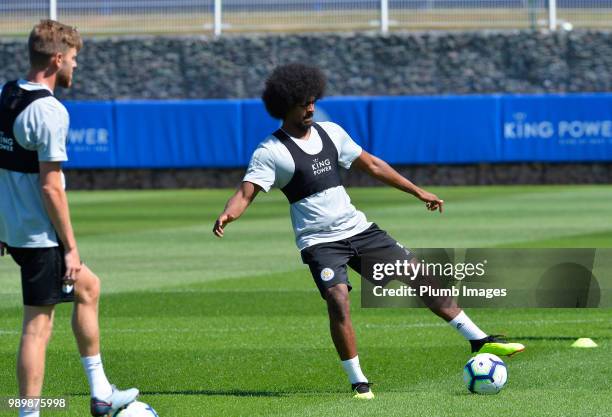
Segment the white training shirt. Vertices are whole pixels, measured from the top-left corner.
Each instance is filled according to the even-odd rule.
[[[39,174],[30,174],[11,171],[0,168],[0,240],[13,247],[28,248],[41,248],[58,246],[57,236],[44,206],[42,198]],[[13,132],[18,143],[27,150],[37,151],[39,161],[54,162],[67,161],[66,144],[69,122],[69,116],[65,107],[54,97],[50,96],[33,101],[16,119],[13,128]],[[49,88],[41,84],[20,80],[19,87],[29,91]]]
[[[338,241],[358,234],[366,230],[372,223],[368,222],[364,214],[353,206],[344,186],[337,186],[312,195],[290,205],[290,215],[296,238],[296,244],[299,250],[320,243]],[[269,135],[254,152],[243,180],[259,185],[267,193],[272,187],[283,188],[288,184],[295,172],[295,163],[288,149],[275,136]],[[348,134],[343,128],[333,122],[320,122],[319,124],[330,137],[337,149],[340,166],[348,170],[354,160],[360,156],[362,149]],[[322,151],[323,143],[316,129],[311,128],[308,140],[291,138],[306,154],[315,155]]]

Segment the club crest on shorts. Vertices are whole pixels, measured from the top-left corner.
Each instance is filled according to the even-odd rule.
[[[329,281],[334,278],[335,274],[333,270],[330,268],[325,268],[321,271],[320,276],[323,281]]]

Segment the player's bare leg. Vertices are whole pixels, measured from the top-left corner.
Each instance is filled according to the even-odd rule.
[[[350,316],[350,304],[348,288],[345,284],[338,284],[326,290],[326,299],[330,324],[330,330],[333,342],[342,361],[354,358],[357,354],[355,335]]]
[[[349,291],[346,284],[339,284],[331,287],[326,290],[325,297],[327,303],[331,334],[334,344],[342,362],[343,367],[348,376],[352,386],[352,389],[355,393],[354,397],[360,399],[372,399],[374,396],[369,387],[369,383],[361,369],[358,356],[355,335],[350,315],[350,304]]]
[[[103,416],[135,400],[138,394],[138,389],[132,389],[121,391],[114,388],[109,382],[104,371],[100,354],[100,344],[98,314],[98,306],[100,291],[100,280],[90,269],[83,265],[77,276],[75,283],[75,299],[72,320],[72,326],[85,372],[91,389],[91,414],[95,416]]]
[[[46,349],[51,336],[54,316],[54,306],[29,306],[25,305],[24,310],[23,327],[18,356],[17,369],[20,397],[39,397],[41,393],[44,377]]]
[[[437,297],[421,296],[421,299],[432,312],[446,321],[461,334],[470,344],[472,353],[491,353],[501,356],[511,356],[524,350],[524,345],[517,343],[508,343],[499,336],[492,335],[488,335],[477,326],[458,305],[454,297],[447,296]],[[439,281],[434,277],[420,276],[416,279],[409,282],[411,286],[418,288],[425,285],[435,288],[440,288]],[[412,262],[417,263],[414,259]]]
[[[100,353],[99,331],[98,318],[98,304],[100,292],[100,281],[96,275],[84,265],[83,265],[75,283],[75,299],[72,318],[72,328],[75,335],[80,355],[83,357],[93,356]]]

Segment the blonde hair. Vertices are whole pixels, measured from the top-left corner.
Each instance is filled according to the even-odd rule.
[[[50,19],[41,20],[39,24],[35,25],[29,36],[28,44],[30,63],[33,67],[38,68],[45,67],[48,63],[50,58],[57,53],[65,53],[69,48],[74,48],[78,51],[82,48],[83,44],[80,34],[75,27],[72,27]]]

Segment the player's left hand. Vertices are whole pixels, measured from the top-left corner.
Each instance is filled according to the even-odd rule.
[[[4,242],[0,242],[0,256],[4,256],[6,254],[7,246]]]
[[[224,213],[219,216],[214,225],[213,230],[213,234],[221,239],[224,235],[224,229],[226,225],[234,220],[234,219],[231,215]]]
[[[418,197],[421,201],[425,202],[428,210],[433,211],[439,210],[440,214],[443,212],[443,208],[444,200],[441,199],[434,194],[426,191],[422,191]]]
[[[74,248],[65,251],[64,256],[64,260],[66,269],[65,276],[63,282],[69,285],[73,285],[77,280],[83,264],[82,264],[78,250],[75,246]]]

